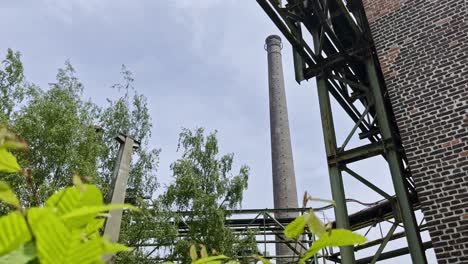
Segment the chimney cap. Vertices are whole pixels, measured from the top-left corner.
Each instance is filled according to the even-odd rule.
[[[268,47],[277,46],[281,49],[282,49],[282,42],[280,36],[276,35],[271,35],[267,37],[265,41],[265,50],[268,50]]]
[[[268,41],[276,40],[280,42],[281,42],[281,37],[277,35],[271,35],[266,38],[266,43],[270,42]]]

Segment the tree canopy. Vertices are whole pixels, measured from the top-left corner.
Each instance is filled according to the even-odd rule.
[[[185,129],[180,133],[179,148],[182,153],[180,158],[171,165],[174,181],[159,198],[163,206],[168,210],[180,212],[185,211],[190,213],[179,215],[174,219],[183,220],[189,226],[188,231],[184,238],[174,241],[175,247],[172,257],[180,259],[185,263],[190,260],[187,253],[191,244],[204,244],[208,250],[231,256],[241,256],[247,251],[255,252],[256,248],[253,236],[240,237],[232,233],[224,224],[228,214],[227,210],[239,208],[242,202],[243,192],[247,187],[249,172],[249,168],[244,165],[237,172],[233,171],[234,154],[220,154],[216,132],[205,135],[203,127],[192,130]]]
[[[28,142],[29,152],[21,156],[21,164],[32,171],[34,189],[37,190],[35,197],[30,197],[30,202],[36,205],[42,202],[55,191],[71,184],[71,176],[76,175],[86,176],[95,181],[97,177],[98,167],[98,159],[105,146],[101,144],[95,129],[95,122],[98,118],[99,108],[91,102],[81,100],[83,86],[75,76],[75,71],[68,61],[63,69],[59,69],[56,80],[46,92],[38,87],[29,88],[32,92],[27,97],[28,102],[13,114],[10,122],[17,134]]]
[[[25,93],[24,84],[23,79],[24,81],[23,66],[21,60],[21,55],[19,52],[15,52],[11,49],[7,50],[6,58],[1,62],[0,71],[0,122],[4,123],[9,121],[10,118],[16,104],[20,103],[24,99]]]
[[[57,74],[55,80],[46,90],[28,82],[24,76],[20,53],[9,50],[0,67],[0,123],[6,125],[28,144],[29,151],[16,153],[23,172],[16,174],[0,174],[0,180],[7,180],[25,206],[41,206],[47,198],[58,190],[72,185],[72,176],[79,175],[83,181],[98,185],[106,196],[110,187],[119,145],[115,138],[120,133],[133,137],[142,146],[133,153],[127,192],[128,201],[139,207],[142,211],[124,213],[120,238],[120,242],[137,247],[130,253],[120,254],[116,260],[119,263],[148,263],[154,252],[165,258],[189,260],[188,250],[191,244],[204,244],[210,250],[233,256],[242,256],[244,252],[256,250],[253,236],[238,237],[223,226],[228,214],[227,210],[240,207],[242,195],[247,186],[249,171],[248,166],[241,166],[237,172],[233,172],[234,154],[220,155],[216,132],[205,135],[202,127],[194,130],[182,129],[178,147],[182,156],[171,165],[174,180],[159,197],[154,197],[157,185],[156,174],[160,150],[149,146],[152,124],[146,97],[134,90],[132,73],[123,65],[121,73],[123,80],[111,86],[122,95],[116,99],[107,99],[106,105],[97,105],[91,101],[83,99],[84,85],[80,81],[71,63],[67,61]],[[178,236],[177,224],[182,220],[190,223],[189,233],[182,239]],[[150,250],[140,246],[149,241],[156,241],[158,245]],[[162,248],[168,245],[176,245],[170,252],[163,252]],[[189,215],[180,215],[173,211],[191,211]],[[8,211],[7,207],[0,207],[0,215]]]
[[[133,78],[131,72],[122,66],[123,81],[111,86],[123,95],[114,100],[108,98],[106,106],[99,106],[89,100],[83,100],[84,85],[80,82],[72,65],[67,61],[64,67],[58,70],[55,82],[46,90],[25,81],[20,53],[9,49],[0,69],[0,122],[6,125],[28,143],[29,151],[25,153],[18,152],[20,164],[30,173],[29,177],[1,174],[0,178],[7,178],[24,202],[34,205],[43,203],[44,199],[56,190],[71,185],[72,175],[80,175],[85,180],[99,185],[105,195],[108,191],[119,145],[114,138],[120,133],[127,134],[142,143],[140,149],[133,154],[129,182],[129,188],[134,197],[151,197],[156,187],[156,171],[158,164],[159,149],[148,147],[152,124],[145,96],[137,93],[133,87]]]

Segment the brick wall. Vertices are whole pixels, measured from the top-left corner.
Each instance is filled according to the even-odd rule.
[[[468,263],[468,219],[463,217],[468,213],[468,0],[363,0],[393,108],[415,182],[436,254],[439,263]]]

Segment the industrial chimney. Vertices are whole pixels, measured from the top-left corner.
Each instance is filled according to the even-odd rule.
[[[276,35],[272,35],[266,38],[266,48],[268,55],[269,104],[270,112],[271,147],[274,205],[275,208],[298,208],[297,194],[292,152],[290,134],[284,82],[281,51],[282,47],[281,38]],[[294,253],[285,243],[276,243],[276,256],[294,255]],[[275,218],[287,218],[296,217],[298,213],[279,212],[275,214]],[[287,263],[293,260],[291,258],[278,258],[276,263]]]

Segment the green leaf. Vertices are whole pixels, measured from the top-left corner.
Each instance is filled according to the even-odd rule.
[[[35,237],[37,246],[37,253],[41,263],[58,263],[62,262],[67,252],[70,245],[71,233],[65,226],[63,222],[58,218],[50,208],[30,208],[27,215],[29,224]]]
[[[313,233],[320,237],[325,233],[327,229],[320,219],[316,216],[315,212],[311,209],[309,215],[309,216],[307,219],[307,225],[312,233]]]
[[[0,256],[4,255],[12,251],[17,248],[21,245],[31,240],[31,235],[28,229],[25,219],[21,213],[16,211],[4,216],[0,217]]]
[[[4,148],[0,148],[0,171],[6,172],[9,173],[14,173],[20,171],[21,169],[15,157],[9,152]]]
[[[80,237],[72,237],[70,244],[62,258],[63,260],[62,262],[54,261],[49,263],[53,264],[57,263],[82,264],[93,264],[97,261],[101,261],[102,256],[103,252],[103,243],[101,239],[87,240],[89,241],[85,242],[80,241]],[[46,263],[41,261],[41,264],[46,264]]]
[[[36,239],[37,253],[41,264],[59,264],[63,263],[74,264],[79,264],[94,263],[101,260],[101,256],[104,250],[102,239],[97,239],[82,241],[82,236],[77,232],[70,232],[66,227],[62,220],[53,212],[51,208],[31,208],[28,212],[28,222]]]
[[[92,219],[91,221],[87,223],[85,230],[86,234],[89,238],[92,238],[96,236],[94,235],[99,235],[99,230],[104,226],[105,220],[106,219]]]
[[[133,248],[125,246],[125,245],[117,243],[111,243],[105,240],[104,241],[104,254],[109,254],[119,252],[127,252],[133,250]]]
[[[336,204],[334,200],[330,200],[317,198],[308,197],[308,201],[312,201],[321,202],[329,203],[335,206],[336,206]]]
[[[66,225],[72,228],[76,228],[84,226],[91,221],[101,212],[113,210],[118,209],[123,209],[125,208],[133,210],[137,210],[137,208],[131,205],[127,204],[108,204],[110,205],[90,206],[85,206],[71,211],[61,216],[63,221],[64,220]]]
[[[124,209],[137,210],[139,209],[134,206],[129,204],[107,204],[109,205],[93,206],[87,206],[76,209],[66,214],[62,215],[62,219],[66,221],[67,220],[74,218],[85,216],[92,214],[96,214],[100,212],[108,211],[118,209]]]
[[[9,149],[23,149],[27,147],[27,143],[23,141],[18,139],[14,134],[9,131],[4,127],[0,127],[0,148]]]
[[[1,257],[0,258],[0,264],[11,264],[13,263],[18,264],[25,264],[29,262],[31,260],[37,257],[35,249],[34,244],[33,242],[29,242],[25,244],[24,244],[19,247],[14,251],[8,254]]]
[[[228,259],[229,259],[229,257],[222,255],[218,255],[220,256],[212,256],[199,259],[196,261],[192,263],[195,264],[201,264],[210,262],[219,260]]]
[[[325,245],[334,247],[361,244],[367,241],[366,237],[363,236],[346,229],[332,229],[319,239],[322,240],[327,244]]]
[[[86,190],[86,188],[81,179],[79,176],[75,175],[74,177],[73,175],[73,183],[75,187],[79,189],[80,192],[85,192]]]
[[[23,149],[27,148],[27,146],[26,142],[22,141],[14,140],[6,140],[2,145],[1,143],[0,148],[11,149]]]
[[[208,256],[208,254],[205,246],[204,245],[200,245],[201,249],[200,254],[202,259],[203,258],[207,258]]]
[[[83,184],[82,188],[73,187],[69,187],[62,190],[52,195],[45,203],[46,207],[56,208],[58,215],[63,215],[72,212],[72,211],[85,206],[100,206],[104,204],[102,194],[100,190],[95,186],[87,184]]]
[[[20,206],[20,203],[17,197],[11,189],[9,185],[5,182],[4,181],[0,181],[0,201],[3,201],[8,204],[18,207]]]
[[[327,246],[322,243],[323,242],[319,242],[320,240],[315,241],[312,245],[308,250],[304,256],[299,260],[298,264],[302,264],[312,257],[318,252],[325,247]]]
[[[98,213],[98,215],[96,216],[106,218],[111,217],[111,214],[109,213]]]
[[[362,244],[368,240],[363,236],[352,232],[352,231],[344,229],[333,229],[324,234],[316,241],[312,245],[306,253],[303,258],[300,259],[299,264],[303,263],[313,256],[322,249],[326,247],[330,247],[349,246],[357,244]]]
[[[284,233],[288,238],[295,238],[299,236],[303,233],[304,229],[309,217],[309,214],[305,214],[296,218],[296,219],[286,226]]]
[[[198,259],[198,255],[197,252],[196,247],[195,245],[191,245],[190,248],[190,256],[193,262],[197,260]]]

